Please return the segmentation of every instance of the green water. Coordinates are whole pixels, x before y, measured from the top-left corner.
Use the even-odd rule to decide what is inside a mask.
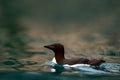
[[[6,71],[8,72],[0,72],[0,80],[120,80],[120,76],[119,78],[120,75],[88,75],[77,73],[79,74],[57,74],[49,72],[23,72],[13,71],[15,72],[11,71],[13,72],[9,71],[10,72]]]

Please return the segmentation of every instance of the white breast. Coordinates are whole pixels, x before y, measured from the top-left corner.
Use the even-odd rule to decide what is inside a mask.
[[[53,62],[57,64],[55,57],[52,59],[52,63]]]
[[[52,59],[52,63],[53,62],[57,64],[55,57]],[[51,71],[51,72],[55,72],[56,70],[52,68]]]

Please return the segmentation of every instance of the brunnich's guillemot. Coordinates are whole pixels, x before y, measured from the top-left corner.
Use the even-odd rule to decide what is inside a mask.
[[[105,63],[105,61],[101,59],[92,59],[90,60],[86,58],[79,58],[69,59],[65,59],[64,52],[65,54],[64,47],[62,44],[58,43],[54,43],[54,44],[44,46],[44,47],[49,49],[52,50],[55,54],[55,58],[53,58],[53,61],[56,63],[61,65],[66,64],[70,65],[79,64],[90,64],[92,66],[98,66],[103,63]]]
[[[90,60],[86,58],[81,58],[69,59],[65,59],[64,52],[64,46],[63,45],[59,43],[55,43],[55,44],[48,45],[44,46],[44,47],[49,49],[53,51],[55,54],[55,56],[52,61],[53,62],[60,65],[68,66],[72,67],[81,66],[94,66],[95,68],[100,66],[100,64],[105,63],[105,61],[101,59],[92,59]],[[53,72],[57,71],[55,69],[51,69],[52,73]]]
[[[66,64],[70,65],[79,64],[88,64],[89,63],[89,59],[85,58],[81,58],[69,59],[65,59],[64,52],[64,46],[63,45],[59,43],[55,43],[55,44],[48,45],[44,46],[44,47],[49,49],[53,51],[55,54],[55,59],[57,64],[62,65]]]

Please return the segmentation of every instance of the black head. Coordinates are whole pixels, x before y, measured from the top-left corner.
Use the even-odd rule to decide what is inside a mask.
[[[44,46],[44,47],[49,49],[55,52],[64,52],[64,46],[62,44],[58,43],[54,43],[54,44]]]

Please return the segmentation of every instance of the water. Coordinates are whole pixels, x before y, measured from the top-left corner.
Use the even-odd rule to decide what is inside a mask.
[[[120,75],[116,75],[115,74],[113,75],[109,75],[111,74],[107,75],[103,74],[97,75],[89,75],[77,73],[73,73],[69,74],[71,73],[58,74],[50,72],[36,72],[22,71],[3,71],[5,72],[0,72],[0,80],[120,80],[120,76],[119,78]]]

